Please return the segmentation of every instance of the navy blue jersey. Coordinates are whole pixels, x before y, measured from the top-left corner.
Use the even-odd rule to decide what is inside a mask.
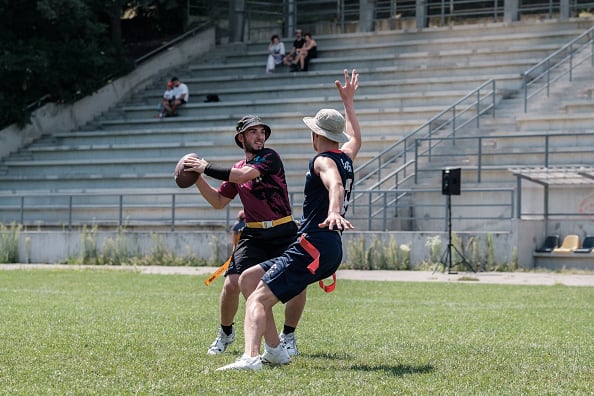
[[[318,154],[310,160],[304,189],[304,193],[303,214],[300,223],[299,233],[311,233],[323,231],[327,231],[327,228],[320,228],[318,225],[324,221],[328,215],[329,201],[328,191],[325,187],[319,175],[316,175],[314,169],[314,162],[320,156],[328,157],[335,162],[343,184],[345,193],[343,206],[340,213],[344,217],[347,209],[354,178],[353,163],[349,156],[338,150],[336,151],[330,151]]]

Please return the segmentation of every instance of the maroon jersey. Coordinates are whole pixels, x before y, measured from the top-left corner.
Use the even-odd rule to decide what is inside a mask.
[[[257,169],[260,173],[260,177],[253,179],[242,184],[238,184],[226,181],[222,183],[218,190],[220,194],[227,198],[232,199],[238,194],[243,205],[247,222],[276,220],[291,215],[291,208],[288,196],[287,186],[283,164],[278,153],[271,149],[265,147],[249,161],[243,160],[236,163],[233,168],[241,168],[246,165]]]

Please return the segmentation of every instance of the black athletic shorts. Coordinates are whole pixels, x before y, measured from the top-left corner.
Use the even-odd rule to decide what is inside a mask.
[[[281,255],[297,238],[297,224],[293,221],[266,229],[249,228],[247,227],[243,228],[239,242],[233,256],[233,258],[225,275],[232,274],[240,274],[249,268],[262,262]]]

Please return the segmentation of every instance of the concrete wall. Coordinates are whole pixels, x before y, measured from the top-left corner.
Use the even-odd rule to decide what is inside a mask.
[[[153,57],[141,64],[133,71],[127,75],[111,82],[100,89],[94,94],[84,98],[72,104],[47,104],[34,112],[31,117],[31,123],[20,129],[14,124],[0,131],[0,159],[30,143],[44,134],[55,132],[66,132],[77,128],[92,120],[107,110],[122,99],[154,82],[156,76],[163,75],[164,81],[169,75],[168,70],[184,64],[215,47],[215,28],[210,28],[189,37],[180,43],[173,45],[163,52]]]
[[[150,256],[156,248],[172,252],[179,258],[188,257],[200,258],[221,264],[230,252],[229,235],[226,231],[165,232],[127,231],[123,233],[98,231],[90,237],[78,231],[27,231],[19,233],[19,261],[31,263],[61,263],[80,258],[83,252],[84,239],[90,239],[96,243],[98,252],[104,252],[108,246],[124,246],[129,252],[133,252],[140,256]],[[357,248],[364,241],[366,253],[374,246],[386,247],[391,245],[399,248],[404,244],[410,251],[410,262],[413,267],[423,263],[439,262],[439,258],[433,257],[427,243],[429,239],[438,237],[441,243],[439,255],[446,249],[448,241],[448,233],[392,232],[353,232],[343,234],[344,262],[356,259],[348,255],[363,251]],[[511,261],[516,246],[515,235],[505,232],[493,233],[493,248],[498,262],[503,264]],[[483,261],[486,257],[489,249],[486,233],[465,234],[461,233],[454,236],[461,238],[466,247],[472,236],[477,242],[479,255]],[[471,252],[464,252],[467,259],[472,262]],[[535,248],[528,246],[530,253]],[[472,265],[479,268],[479,262]],[[350,263],[354,265],[362,263]]]
[[[132,256],[150,256],[157,248],[172,253],[177,257],[200,258],[217,262],[227,257],[230,251],[229,242],[229,235],[225,232],[202,231],[198,232],[127,232],[123,233],[104,231],[98,231],[94,234],[77,231],[27,231],[19,234],[19,261],[27,263],[63,263],[80,258],[85,250],[85,240],[93,242],[96,246],[99,256],[115,245],[119,251],[127,251]]]
[[[214,265],[224,262],[230,252],[229,235],[226,231],[152,231],[128,231],[121,233],[114,231],[98,231],[91,236],[78,231],[24,231],[19,233],[19,261],[27,263],[62,263],[75,261],[81,257],[85,238],[94,241],[100,256],[110,248],[125,249],[134,257],[152,256],[158,249],[174,254],[176,258],[203,259]],[[509,265],[515,261],[521,268],[532,269],[538,266],[551,269],[570,268],[594,269],[594,255],[589,259],[583,257],[569,261],[566,254],[555,257],[535,257],[534,252],[535,248],[541,246],[547,234],[559,233],[562,237],[573,232],[582,238],[587,234],[594,234],[590,229],[592,222],[586,219],[579,221],[551,221],[547,224],[543,219],[514,221],[511,232],[474,233],[453,231],[454,245],[459,238],[463,244],[462,253],[476,270],[488,263],[491,248],[495,262],[500,265]],[[422,264],[439,262],[447,248],[448,240],[448,233],[396,231],[392,232],[366,232],[350,231],[343,234],[344,257],[343,262],[360,268],[362,263],[355,261],[362,251],[368,254],[371,250],[380,249],[397,248],[402,258],[402,246],[410,251],[410,262],[413,268]],[[437,258],[432,254],[428,245],[430,240],[437,240],[440,244]],[[476,252],[471,247],[471,240],[476,245]]]

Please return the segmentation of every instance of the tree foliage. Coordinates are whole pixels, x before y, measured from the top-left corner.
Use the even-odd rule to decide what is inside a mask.
[[[108,25],[100,22],[96,14],[85,0],[26,0],[20,1],[0,0],[0,50],[2,54],[0,61],[0,125],[6,125],[16,121],[22,124],[27,120],[27,105],[43,97],[50,101],[67,102],[91,93],[103,84],[106,79],[129,68],[120,46],[111,41]]]
[[[92,93],[105,84],[109,79],[123,74],[132,68],[132,62],[126,55],[122,42],[120,19],[124,9],[136,9],[139,15],[150,16],[153,22],[166,15],[164,21],[153,25],[169,27],[177,22],[181,32],[184,27],[184,19],[179,19],[184,9],[174,1],[156,0],[152,1],[142,0],[127,2],[120,0],[0,0],[0,128],[15,122],[23,125],[29,118],[27,106],[41,99],[61,103],[70,102]]]

